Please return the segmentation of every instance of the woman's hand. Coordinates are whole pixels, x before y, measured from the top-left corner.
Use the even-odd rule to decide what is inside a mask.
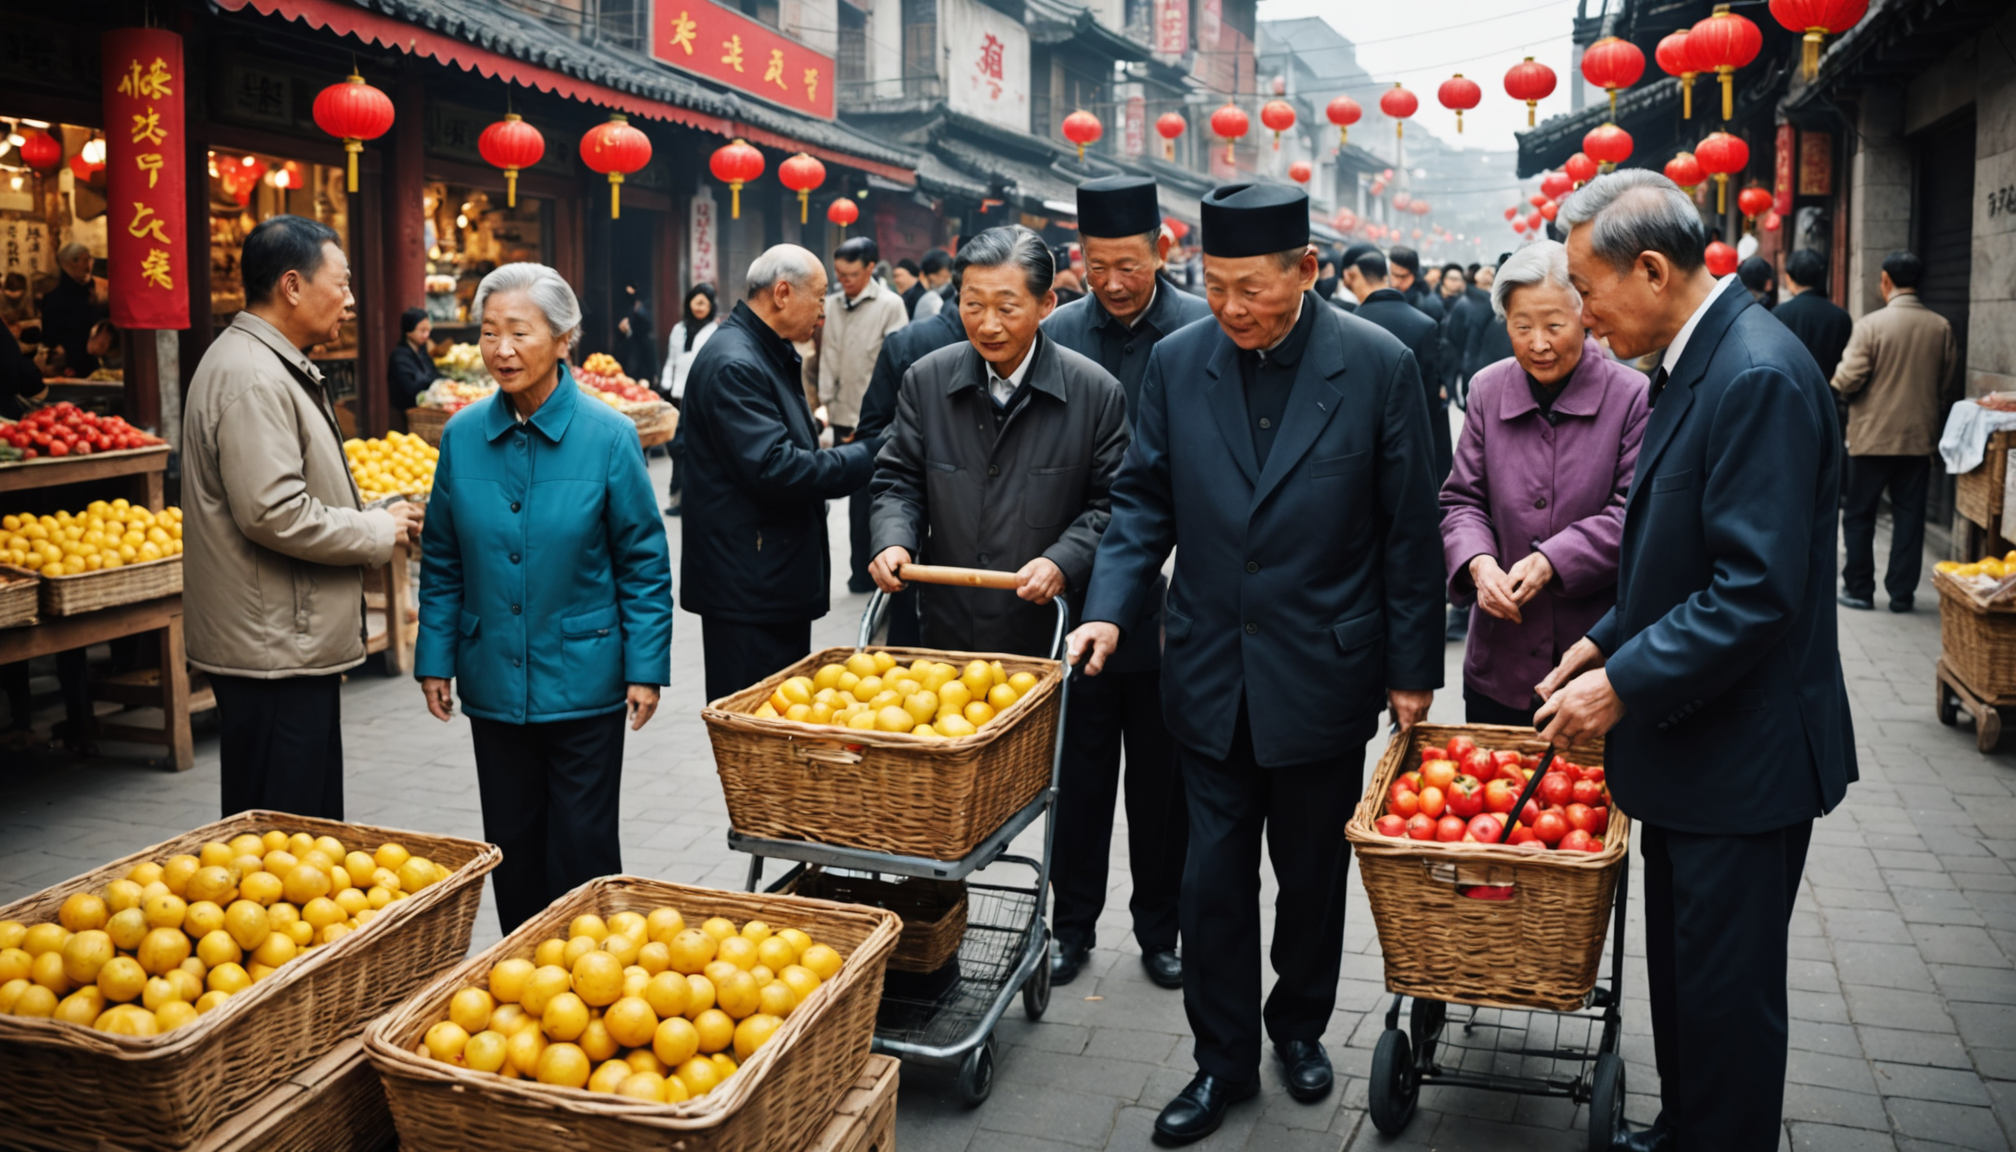
[[[632,684],[628,688],[627,701],[632,731],[640,730],[654,715],[660,701],[660,690],[656,685]]]
[[[1516,563],[1507,575],[1511,583],[1510,592],[1515,603],[1521,605],[1527,603],[1552,581],[1555,571],[1545,554],[1535,551]]]
[[[1477,590],[1479,606],[1490,615],[1516,623],[1523,622],[1519,607],[1521,601],[1515,596],[1512,582],[1493,556],[1479,555],[1470,561],[1469,572]]]
[[[431,677],[423,677],[420,682],[429,712],[437,719],[446,722],[452,718],[453,706],[450,680],[445,678]]]

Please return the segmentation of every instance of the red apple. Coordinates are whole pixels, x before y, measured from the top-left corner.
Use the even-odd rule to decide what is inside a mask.
[[[1609,820],[1609,810],[1607,806],[1592,808],[1592,825],[1590,829],[1592,836],[1601,837],[1606,833]]]
[[[1569,832],[1563,837],[1558,846],[1559,851],[1573,851],[1592,852],[1598,850],[1590,847],[1596,841],[1585,831],[1577,829]]]
[[[1513,846],[1518,846],[1537,841],[1531,828],[1521,824],[1515,824],[1506,842]]]
[[[1379,818],[1376,823],[1376,829],[1381,835],[1393,838],[1403,838],[1406,833],[1406,820],[1397,815],[1387,815]]]
[[[1494,813],[1510,813],[1517,804],[1519,789],[1511,780],[1500,778],[1490,782],[1485,786],[1484,799],[1485,810]]]
[[[1450,813],[1466,821],[1484,810],[1483,788],[1474,777],[1465,774],[1457,777],[1446,794],[1447,808]]]
[[[1463,819],[1450,815],[1445,815],[1437,822],[1435,839],[1440,842],[1459,842],[1467,832],[1467,824]]]
[[[1595,830],[1594,810],[1588,804],[1574,803],[1566,806],[1565,817],[1571,829],[1583,831],[1593,835]]]
[[[1400,793],[1393,799],[1389,801],[1388,812],[1403,819],[1411,818],[1419,811],[1420,803],[1420,794],[1410,791],[1405,791]]]
[[[1603,790],[1600,784],[1584,779],[1575,782],[1572,791],[1572,797],[1574,801],[1585,805],[1594,806],[1601,805]]]
[[[1573,783],[1565,773],[1550,771],[1541,781],[1536,794],[1546,806],[1564,806],[1573,799]]]
[[[1503,830],[1501,817],[1490,814],[1480,814],[1471,818],[1468,823],[1468,832],[1480,842],[1490,844],[1498,843]]]
[[[1521,810],[1519,821],[1529,827],[1535,826],[1544,810],[1538,801],[1529,799]]]
[[[1542,813],[1533,825],[1534,836],[1550,848],[1561,842],[1570,830],[1568,823],[1562,816],[1552,811],[1547,811]]]
[[[1423,814],[1417,814],[1407,820],[1405,827],[1409,838],[1418,841],[1426,841],[1434,839],[1436,828],[1436,820]]]
[[[1476,778],[1480,782],[1485,782],[1495,777],[1497,770],[1491,753],[1481,749],[1472,749],[1461,763],[1462,770]]]

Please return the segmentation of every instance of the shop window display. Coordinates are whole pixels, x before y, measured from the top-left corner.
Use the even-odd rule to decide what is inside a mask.
[[[44,377],[54,381],[120,382],[119,337],[107,319],[109,298],[104,277],[105,229],[104,141],[96,126],[54,123],[22,117],[0,116],[0,319]],[[75,243],[83,252],[73,249],[68,272],[61,264],[63,253]]]

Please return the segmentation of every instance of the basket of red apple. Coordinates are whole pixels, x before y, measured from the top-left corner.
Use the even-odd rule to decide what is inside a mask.
[[[1588,1004],[1609,934],[1614,891],[1628,853],[1629,820],[1609,802],[1601,740],[1568,749],[1548,761],[1546,743],[1529,727],[1419,725],[1393,737],[1347,827],[1376,922],[1390,991],[1454,1004],[1575,1011]]]

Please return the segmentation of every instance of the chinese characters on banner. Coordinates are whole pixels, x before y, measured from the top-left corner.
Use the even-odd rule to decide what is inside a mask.
[[[1773,210],[1782,217],[1788,218],[1792,215],[1795,186],[1794,178],[1797,129],[1789,124],[1779,124],[1776,131],[1774,163],[1774,197]]]
[[[110,318],[115,326],[128,329],[184,329],[189,327],[189,294],[184,113],[185,84],[181,37],[159,29],[128,28],[109,31],[101,39],[106,148],[106,219]]]
[[[1029,39],[1023,24],[975,0],[940,0],[938,27],[940,58],[948,61],[947,102],[952,110],[1001,126],[1029,132]]]
[[[1827,196],[1832,195],[1832,135],[1827,133],[1802,131],[1799,137],[1799,151],[1797,173],[1797,195]]]
[[[47,224],[39,219],[0,219],[0,275],[20,273],[32,283],[37,275],[55,268]]]
[[[1128,92],[1125,98],[1122,143],[1122,150],[1125,155],[1135,157],[1143,155],[1146,145],[1145,135],[1146,131],[1145,100],[1139,85],[1124,85]]]
[[[659,62],[711,79],[744,93],[791,110],[829,120],[835,116],[836,62],[755,20],[706,0],[652,0],[650,55]]]
[[[689,201],[689,256],[690,272],[689,285],[711,284],[720,289],[717,241],[717,206],[704,182],[699,191]]]
[[[1168,56],[1181,56],[1188,49],[1189,31],[1189,0],[1156,0],[1155,11],[1155,52]]]

